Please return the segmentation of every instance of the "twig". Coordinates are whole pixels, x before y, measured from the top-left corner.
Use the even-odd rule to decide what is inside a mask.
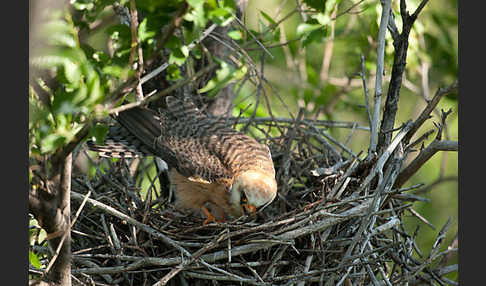
[[[431,129],[429,130],[423,134],[418,138],[414,141],[408,145],[406,147],[407,150],[410,150],[414,147],[428,138],[434,131],[434,129]],[[406,141],[406,139],[403,140]]]
[[[129,59],[129,66],[133,68],[133,64],[135,57],[135,55],[138,51],[138,62],[136,76],[138,83],[136,89],[136,96],[137,100],[142,100],[144,96],[143,97],[143,93],[140,78],[144,68],[143,59],[143,53],[140,40],[138,36],[138,15],[135,0],[130,0],[130,15],[131,45],[131,49]]]
[[[182,2],[175,13],[166,29],[163,30],[163,32],[157,40],[157,45],[155,49],[156,50],[162,50],[164,47],[167,41],[174,33],[175,29],[177,29],[180,25],[184,16],[188,10],[190,6],[185,2]],[[146,65],[150,65],[153,61],[157,62],[160,58],[161,57],[159,53],[156,54],[158,55],[154,57],[147,62],[146,61]]]
[[[170,63],[166,62],[141,78],[140,80],[140,84],[143,84],[156,76],[166,69],[169,65],[169,64]],[[197,44],[198,44],[203,40],[211,33],[212,33],[217,26],[216,24],[213,24],[205,30],[198,39],[190,43],[187,47],[190,52]]]
[[[370,144],[368,156],[368,159],[371,159],[373,155],[377,150],[378,138],[378,131],[380,115],[382,90],[382,81],[384,70],[385,37],[389,20],[391,5],[391,0],[384,0],[382,6],[382,12],[379,29],[377,43],[377,52],[376,75],[374,97],[374,105],[372,117]]]
[[[361,153],[361,151],[353,160],[344,174],[334,186],[330,193],[329,194],[329,198],[331,199],[338,198],[337,194],[338,190],[342,189],[343,190],[338,193],[342,193],[347,184],[346,182],[350,183],[348,179],[351,174],[355,171],[359,164],[357,164],[358,158]]]
[[[362,79],[363,87],[365,98],[365,105],[367,113],[368,121],[370,127],[372,124],[371,113],[369,103],[369,91],[367,87],[366,79],[365,60],[364,55],[362,55],[360,56],[361,62],[361,70],[360,75]]]
[[[212,273],[203,273],[192,271],[186,271],[185,274],[189,277],[199,279],[222,281],[238,282],[247,284],[260,286],[271,285],[270,283],[266,283],[258,282],[252,279],[242,278],[237,276],[219,275]]]
[[[434,230],[436,229],[434,225],[432,224],[426,219],[416,211],[414,209],[410,208],[407,210],[414,216],[424,223],[430,227]]]
[[[187,256],[191,256],[189,252],[181,246],[175,241],[166,236],[152,228],[146,225],[141,223],[130,217],[122,213],[111,207],[92,199],[87,199],[88,203],[94,206],[99,208],[108,213],[138,227],[148,233],[156,237],[161,239],[166,244],[175,248],[179,250]],[[84,196],[80,194],[75,192],[71,192],[71,197],[77,200],[82,200]]]
[[[205,246],[194,253],[191,258],[178,265],[178,266],[174,268],[160,280],[152,286],[162,286],[167,284],[167,282],[186,267],[191,264],[197,260],[199,260],[200,256],[209,250],[215,247],[222,241],[225,236],[223,235],[226,233],[223,233],[218,236],[212,241]],[[201,260],[199,262],[204,264],[205,262]]]
[[[383,168],[386,162],[395,149],[401,141],[411,128],[411,123],[409,120],[402,129],[396,136],[378,160],[376,164],[370,173],[365,179],[361,185],[358,191],[362,191],[371,181],[376,175],[378,173],[382,174]],[[395,186],[396,189],[400,187]]]
[[[415,191],[415,194],[422,194],[428,192],[432,189],[439,184],[446,182],[455,181],[459,180],[458,179],[458,176],[443,176],[445,177],[440,177],[431,183],[427,185],[422,188]]]
[[[254,40],[250,41],[243,46],[244,49],[256,42],[261,40],[265,35],[277,27],[283,22],[288,19],[300,10],[296,9],[293,9],[293,10],[279,20],[277,21],[273,24],[269,26],[267,30],[262,33],[257,37],[256,37],[252,39]]]
[[[458,141],[442,141],[434,140],[431,144],[424,149],[420,151],[416,158],[406,167],[401,171],[395,183],[394,188],[400,188],[404,183],[408,181],[410,177],[414,175],[429,159],[439,151],[458,151]]]
[[[68,233],[72,228],[74,224],[79,216],[85,204],[91,193],[91,189],[86,195],[76,213],[74,217],[68,230],[65,231],[61,240],[57,248],[53,257],[50,261],[48,265],[45,270],[45,273],[48,273],[53,264],[56,260],[59,254],[61,248],[66,238]]]
[[[203,75],[211,71],[216,65],[216,63],[213,63],[200,70],[191,77],[184,80],[182,80],[175,84],[165,89],[150,96],[145,97],[141,100],[134,102],[125,104],[121,106],[108,110],[108,114],[114,114],[151,102],[159,98],[167,95],[171,93],[177,89],[193,81]]]
[[[448,94],[457,90],[458,86],[458,81],[455,82],[448,86],[444,88],[439,88],[436,92],[433,98],[429,101],[427,105],[417,119],[413,123],[412,127],[409,134],[405,137],[404,142],[408,143],[412,137],[418,130],[423,124],[426,120],[430,118],[430,114],[436,107],[442,97]]]
[[[320,126],[332,128],[354,128],[360,130],[367,131],[371,130],[368,127],[360,125],[355,122],[338,121],[326,120],[316,120],[302,119],[299,123],[308,127],[314,126],[315,127]],[[256,117],[251,120],[245,117],[230,117],[226,119],[229,122],[236,122],[236,120],[238,124],[248,123],[249,122],[255,124],[269,124],[276,125],[280,123],[283,124],[294,124],[295,119],[290,118],[276,117],[272,118],[268,117]]]
[[[239,18],[234,15],[233,16],[236,21],[253,39],[273,60],[274,58],[274,57],[271,53],[258,39],[241,21]]]

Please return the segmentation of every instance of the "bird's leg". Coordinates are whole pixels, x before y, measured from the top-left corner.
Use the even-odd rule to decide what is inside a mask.
[[[216,219],[209,211],[205,206],[201,206],[201,209],[207,217],[205,221],[204,220],[203,225],[205,225],[212,222],[216,222]]]
[[[203,225],[205,225],[211,222],[219,222],[224,223],[226,222],[225,215],[226,215],[224,209],[215,204],[211,202],[207,202],[207,204],[202,206],[201,207],[202,212],[203,211],[207,218],[206,219],[203,223]]]

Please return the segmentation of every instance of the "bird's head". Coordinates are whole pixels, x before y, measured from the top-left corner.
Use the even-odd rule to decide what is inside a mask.
[[[246,171],[240,174],[235,177],[231,188],[230,201],[232,209],[232,215],[237,217],[248,214],[252,214],[256,212],[257,208],[270,204],[274,199],[277,193],[277,184],[274,175],[271,175],[262,171],[254,170]]]

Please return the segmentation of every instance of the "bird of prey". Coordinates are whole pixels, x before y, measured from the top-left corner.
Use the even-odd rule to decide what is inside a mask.
[[[270,204],[276,196],[277,186],[274,167],[269,148],[250,137],[227,126],[223,120],[208,116],[198,109],[190,99],[180,99],[169,95],[166,99],[166,107],[155,111],[141,106],[120,112],[115,118],[119,124],[112,125],[102,146],[88,140],[88,148],[105,157],[136,157],[146,155],[157,156],[166,162],[169,168],[169,180],[174,187],[175,207],[182,209],[196,211],[202,210],[207,217],[203,224],[216,221],[225,221],[226,214],[233,218],[255,213],[258,208]],[[211,212],[206,208],[206,204],[211,205]]]

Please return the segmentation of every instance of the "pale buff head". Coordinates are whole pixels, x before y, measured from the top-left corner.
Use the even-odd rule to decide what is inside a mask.
[[[250,213],[254,213],[257,208],[270,204],[276,196],[277,192],[277,184],[274,175],[270,175],[262,171],[254,170],[248,170],[236,176],[233,182],[230,195],[231,215],[238,217]]]

